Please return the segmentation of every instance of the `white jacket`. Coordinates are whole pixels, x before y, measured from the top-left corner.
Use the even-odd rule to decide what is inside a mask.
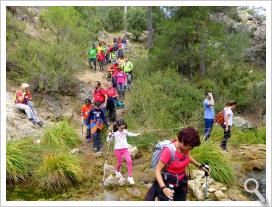
[[[108,136],[107,139],[107,141],[111,141],[114,137],[115,142],[114,149],[121,149],[128,148],[127,137],[128,136],[138,136],[139,134],[132,133],[127,131],[128,130],[123,130],[121,133],[118,129],[117,131],[112,133],[112,136]]]

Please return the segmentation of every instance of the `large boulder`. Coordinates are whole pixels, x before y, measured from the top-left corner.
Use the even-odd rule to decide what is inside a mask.
[[[126,183],[126,179],[122,176],[119,177],[111,175],[107,177],[104,182],[104,186],[124,186]]]
[[[233,124],[234,126],[243,130],[248,129],[252,129],[256,128],[256,125],[249,121],[243,118],[238,116],[234,116],[233,119]]]

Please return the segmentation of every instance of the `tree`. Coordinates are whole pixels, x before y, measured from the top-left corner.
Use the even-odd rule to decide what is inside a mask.
[[[146,13],[146,12],[145,8],[139,7],[133,7],[128,9],[128,30],[134,35],[136,40],[138,40],[143,31],[147,28]]]
[[[153,42],[153,34],[152,19],[152,8],[150,5],[148,8],[148,48],[149,50],[152,46]]]

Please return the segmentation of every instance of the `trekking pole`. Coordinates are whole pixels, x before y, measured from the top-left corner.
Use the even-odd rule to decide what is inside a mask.
[[[209,169],[209,166],[207,165],[204,166],[205,170],[206,168],[205,172],[204,170],[205,174],[206,185],[205,192],[205,198],[207,202],[208,199],[208,172],[206,170],[210,170]]]
[[[111,140],[110,142],[109,140],[107,148],[106,157],[105,163],[103,167],[104,168],[103,171],[103,183],[104,185],[106,170],[106,166],[108,161],[108,157]]]

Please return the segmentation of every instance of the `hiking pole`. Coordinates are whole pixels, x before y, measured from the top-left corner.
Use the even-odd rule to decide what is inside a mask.
[[[106,166],[108,161],[108,157],[110,145],[111,141],[109,140],[107,148],[106,157],[105,163],[103,167],[104,168],[103,171],[103,183],[104,185],[106,170]],[[112,136],[111,134],[110,136]]]
[[[204,167],[205,171],[204,169],[205,175],[206,184],[205,193],[205,198],[207,202],[208,198],[208,176],[209,166],[208,165],[204,165]]]

